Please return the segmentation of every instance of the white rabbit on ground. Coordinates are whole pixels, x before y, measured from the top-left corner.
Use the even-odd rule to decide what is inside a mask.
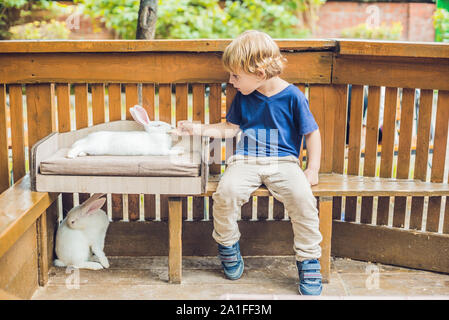
[[[146,109],[136,104],[133,108],[130,108],[130,112],[134,120],[144,126],[145,131],[102,131],[94,132],[81,139],[76,141],[68,152],[67,158],[74,158],[78,156],[93,155],[127,155],[131,156],[138,155],[175,155],[184,153],[184,148],[180,146],[172,147],[172,135],[170,134],[174,129],[170,124],[160,121],[150,121]]]
[[[95,194],[82,204],[71,209],[60,225],[57,231],[55,249],[57,257],[54,261],[54,265],[59,267],[72,266],[70,267],[98,270],[104,268],[109,268],[109,263],[107,258],[103,251],[105,238],[109,224],[109,220],[106,214],[101,208],[104,204],[107,198],[99,198],[104,194]]]

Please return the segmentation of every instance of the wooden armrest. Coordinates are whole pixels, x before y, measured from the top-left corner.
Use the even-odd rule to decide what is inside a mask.
[[[0,195],[0,258],[4,254],[53,202],[57,199],[58,193],[44,193],[31,191],[30,186],[30,176],[26,175],[11,187]]]

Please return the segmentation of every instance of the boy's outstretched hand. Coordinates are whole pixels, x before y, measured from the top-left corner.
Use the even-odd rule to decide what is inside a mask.
[[[196,124],[190,121],[186,120],[181,120],[183,121],[178,121],[176,130],[174,133],[178,135],[193,135],[195,134],[200,135],[201,133],[201,126],[200,124]]]
[[[318,171],[314,169],[308,168],[304,170],[304,173],[307,179],[311,185],[312,186],[317,185],[318,183],[319,178]]]

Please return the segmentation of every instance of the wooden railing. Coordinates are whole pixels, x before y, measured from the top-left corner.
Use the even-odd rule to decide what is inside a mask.
[[[119,119],[131,119],[128,108],[138,102],[145,107],[152,118],[174,123],[185,118],[210,124],[223,121],[235,93],[221,64],[221,54],[229,40],[204,40],[160,41],[10,41],[0,43],[0,193],[26,176],[28,168],[28,147],[53,131],[64,132]],[[310,107],[321,129],[322,145],[321,171],[357,175],[416,179],[435,182],[446,182],[446,153],[449,112],[449,45],[440,44],[340,40],[277,41],[288,62],[283,78],[299,87],[309,99]],[[441,256],[441,242],[449,251],[449,201],[444,197],[373,197],[334,197],[333,254],[447,272],[449,267],[448,259]],[[105,206],[113,220],[106,243],[106,253],[112,255],[161,255],[167,252],[166,242],[148,245],[165,231],[168,209],[166,195],[116,195],[112,194]],[[242,207],[241,218],[242,236],[250,238],[243,250],[248,254],[291,254],[291,228],[281,203],[271,197],[255,197]],[[215,248],[211,235],[212,198],[190,197],[183,200],[185,255],[216,255]],[[210,142],[222,162],[211,165],[211,174],[218,174],[224,169],[225,161],[234,151],[235,141],[215,141]],[[6,220],[10,207],[0,207],[0,240],[8,229],[36,205],[31,201],[28,209],[20,209],[21,214]],[[433,258],[411,258],[417,252],[403,247],[389,251],[385,242],[400,242],[411,237],[420,243],[415,246]],[[63,213],[86,198],[86,194],[62,194]],[[12,199],[18,206],[21,198],[16,186],[0,196],[1,205]],[[381,142],[379,132],[381,116],[383,121]],[[263,252],[259,249],[258,242],[266,243]],[[12,247],[2,244],[4,251]],[[123,235],[131,240],[122,242]],[[304,149],[304,164],[308,158]]]

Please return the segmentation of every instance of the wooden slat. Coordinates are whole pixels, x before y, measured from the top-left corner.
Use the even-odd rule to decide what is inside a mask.
[[[396,122],[397,98],[397,88],[386,87],[385,98],[383,122],[382,140],[381,145],[382,149],[381,150],[380,177],[388,178],[392,176],[394,149],[394,142],[396,130],[395,120]],[[390,197],[378,197],[377,222],[385,225],[388,224],[388,216],[390,205]],[[403,223],[400,227],[404,227]]]
[[[92,98],[92,115],[93,125],[104,123],[106,122],[105,115],[105,87],[104,83],[98,83],[94,84],[91,84]],[[107,212],[107,196],[104,204],[101,209]]]
[[[448,132],[449,112],[449,91],[444,91],[440,90],[438,93],[438,98],[436,118],[434,142],[433,145],[432,168],[430,181],[439,183],[443,182],[445,165]],[[429,199],[426,226],[426,230],[432,232],[438,232],[440,216],[441,202],[441,197],[430,197]]]
[[[257,220],[260,221],[266,220],[268,219],[269,209],[269,198],[268,196],[264,197],[262,196],[258,196],[257,199]]]
[[[102,83],[91,84],[92,96],[92,113],[93,125],[99,124],[105,122],[105,85]]]
[[[88,87],[86,83],[82,84],[74,84],[75,100],[76,130],[83,128],[88,127]]]
[[[143,83],[142,86],[142,107],[146,110],[151,121],[155,120],[155,85],[152,83]],[[154,194],[150,195],[151,194],[144,194],[144,220],[149,221],[156,219],[156,198]]]
[[[223,51],[229,44],[232,40],[226,39],[180,39],[162,40],[159,39],[155,40],[86,40],[80,41],[62,40],[56,41],[47,40],[33,41],[13,40],[0,44],[0,52],[11,53],[29,53],[33,52],[37,53],[48,52],[109,52],[159,52],[163,51],[172,52],[216,52]],[[298,39],[291,40],[286,38],[285,40],[275,40],[281,50],[295,51],[299,52],[310,51],[331,51],[335,49],[336,41],[331,39],[320,40]],[[444,47],[440,43],[439,45],[429,46],[434,54],[436,49],[442,56]],[[416,45],[409,49],[414,51],[421,48]]]
[[[236,137],[232,138],[225,139],[225,161],[227,161],[229,157],[233,155],[235,153],[236,147]],[[237,93],[237,91],[232,85],[228,83],[226,86],[226,114],[228,113],[231,105],[234,98]]]
[[[414,58],[384,57],[367,56],[337,55],[335,58],[332,71],[332,83],[337,84],[342,84],[349,83],[362,85],[410,88],[435,89],[449,90],[449,65],[446,59]],[[432,82],[427,80],[432,78]]]
[[[26,86],[27,115],[28,137],[29,151],[35,143],[49,134],[55,131],[55,125],[54,114],[55,116],[54,93],[50,84],[30,84]],[[28,153],[31,160],[31,152]]]
[[[83,84],[74,84],[75,102],[75,108],[76,128],[77,130],[83,128],[88,127],[88,110],[89,106],[88,97],[88,87],[87,82]],[[79,193],[79,202],[80,204],[87,200],[91,195],[88,193]]]
[[[126,102],[125,107],[126,105],[126,119],[131,120],[133,119],[130,113],[129,109],[138,103],[138,84],[126,84],[125,88]],[[128,217],[129,221],[136,221],[139,219],[140,211],[139,207],[140,199],[140,194],[128,194]]]
[[[109,121],[113,121],[120,120],[122,119],[121,114],[121,87],[120,83],[111,83],[108,85],[109,109]]]
[[[332,172],[344,174],[346,139],[347,131],[346,133],[347,113],[347,92],[348,90],[347,85],[333,85],[334,91],[335,116],[334,135],[333,159]],[[333,206],[332,211],[333,219],[341,219],[342,197],[333,197]]]
[[[8,163],[9,161],[8,152],[7,123],[6,110],[6,88],[4,84],[0,84],[0,194],[4,191],[9,188],[9,172]]]
[[[184,120],[188,120],[188,84],[176,84],[176,88],[175,93],[176,97],[176,101],[175,108],[176,106],[175,117],[175,123],[177,127],[178,121]],[[181,197],[182,205],[182,214],[183,220],[187,219],[188,212],[188,208],[187,197]]]
[[[414,103],[415,89],[404,88],[403,91],[401,111],[399,140],[397,162],[397,173],[396,177],[400,179],[405,179],[409,178],[410,160],[413,129],[414,110],[415,108]],[[404,197],[395,197],[393,219],[393,227],[401,226],[405,224],[406,204],[407,199]]]
[[[445,183],[439,183],[425,182],[418,180],[397,179],[391,178],[368,177],[336,174],[323,174],[319,174],[320,183],[312,187],[312,191],[315,196],[407,196],[445,196],[449,190],[449,184]],[[209,196],[217,189],[219,176],[211,176],[207,188],[207,192],[202,195]],[[252,193],[252,196],[269,196],[270,194],[268,190],[265,186],[261,186]]]
[[[109,121],[114,121],[122,119],[121,112],[121,85],[118,83],[111,84],[108,85],[108,90],[109,106],[108,104],[109,112]],[[112,203],[111,210],[112,220],[114,221],[123,220],[123,199],[121,194],[111,194],[111,205]]]
[[[221,83],[215,83],[210,85],[209,106],[209,124],[217,123],[221,122]],[[221,161],[222,157],[221,148],[221,139],[215,139],[211,138],[210,141],[210,149],[211,147],[210,159],[215,160],[214,162],[209,164],[209,168],[210,174],[219,174],[221,171]]]
[[[65,83],[58,83],[55,90],[56,92],[57,103],[58,119],[58,132],[67,132],[71,130],[70,111],[71,110],[70,103],[70,89],[69,84]]]
[[[334,134],[335,114],[335,102],[336,96],[333,87],[329,85],[317,85],[310,85],[310,109],[320,129],[321,139],[321,159],[320,172],[327,173],[332,172],[333,158]]]
[[[302,169],[303,163],[303,159],[304,149],[303,151],[304,143],[304,137],[302,137],[301,140],[300,144],[299,159],[301,167]],[[294,85],[305,95],[306,95],[306,85],[304,84],[298,84],[298,83]]]
[[[363,108],[363,86],[359,85],[352,85],[350,106],[349,135],[348,158],[348,166],[347,173],[351,175],[358,175],[359,171],[361,135]],[[356,213],[357,198],[347,196],[345,206],[345,221],[355,221]]]
[[[442,232],[446,234],[449,234],[449,201],[447,196],[446,199],[446,203],[444,212],[443,225]]]
[[[154,121],[155,109],[155,103],[154,99],[155,95],[155,85],[152,83],[145,83],[143,84],[142,85],[142,106],[147,112],[149,116],[150,120]]]
[[[449,58],[449,52],[447,49],[447,45],[440,43],[420,43],[404,41],[394,41],[388,42],[376,40],[370,40],[338,39],[339,49],[339,53],[343,55],[359,55],[400,57],[429,58],[429,57],[436,58]]]
[[[285,210],[284,206],[282,202],[273,197],[273,219],[276,220],[281,220],[285,218]],[[257,195],[257,196],[264,195],[266,194],[259,194],[261,195]]]
[[[433,90],[421,90],[418,119],[418,130],[417,135],[416,150],[414,172],[414,179],[425,181],[427,176],[428,160],[429,144],[432,108]],[[421,229],[424,206],[424,197],[413,197],[412,199],[410,219],[410,229]]]
[[[380,87],[375,86],[369,87],[368,96],[368,102],[366,119],[365,150],[364,155],[363,176],[375,176],[376,172],[377,146],[379,125],[380,91]],[[363,197],[361,201],[361,223],[371,223],[373,204],[373,197]]]
[[[193,117],[192,119],[194,122],[205,123],[205,84],[192,84],[193,108]],[[200,220],[204,219],[204,215],[205,205],[203,197],[193,196],[193,205],[192,209],[193,220]]]
[[[45,53],[39,54],[27,53],[2,55],[0,61],[0,83],[68,82],[73,83],[104,83],[108,82],[133,83],[215,83],[227,82],[228,74],[222,66],[221,55],[214,52],[130,52],[114,53],[108,52],[106,53],[72,53],[62,55],[58,53]],[[304,52],[300,54],[285,51],[284,55],[289,62],[283,73],[283,79],[292,83],[302,82],[323,83],[331,83],[332,52]]]
[[[24,132],[23,106],[22,97],[22,85],[10,85],[9,88],[10,108],[11,126],[12,155],[13,173],[13,177],[15,183],[17,181],[25,175],[25,171]]]
[[[171,111],[172,105],[171,88],[171,84],[161,83],[159,86],[159,120],[164,121],[171,124]],[[160,217],[162,221],[168,221],[168,195],[160,195]]]

